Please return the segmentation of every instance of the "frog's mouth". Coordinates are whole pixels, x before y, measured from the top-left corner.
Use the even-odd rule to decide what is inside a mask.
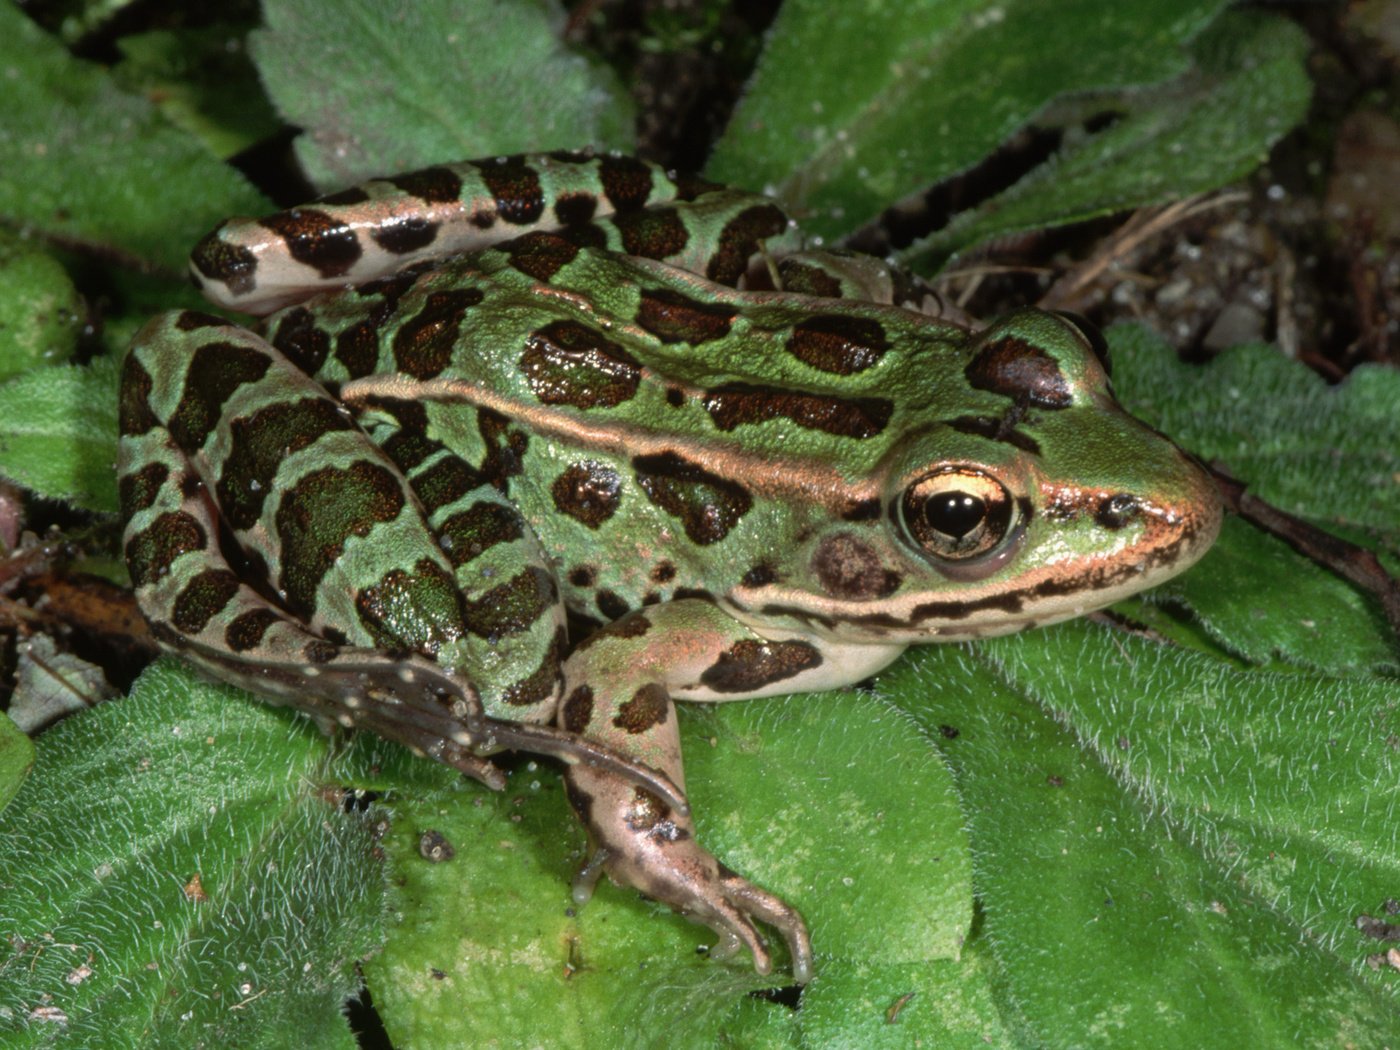
[[[738,618],[769,625],[786,622],[802,632],[839,641],[884,644],[965,640],[1004,634],[1084,615],[1167,580],[1190,567],[1203,556],[1219,533],[1222,511],[1218,491],[1209,476],[1193,464],[1177,499],[1166,501],[1116,496],[1097,490],[1057,488],[1043,505],[1043,514],[1062,526],[1077,516],[1101,530],[1123,535],[1120,545],[1097,545],[1090,553],[1077,553],[1068,543],[1061,549],[1026,550],[1024,558],[992,576],[974,581],[959,581],[955,574],[922,573],[918,582],[907,581],[886,597],[840,598],[780,583],[734,590],[728,600]]]

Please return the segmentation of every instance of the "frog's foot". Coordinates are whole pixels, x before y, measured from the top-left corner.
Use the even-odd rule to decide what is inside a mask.
[[[600,875],[605,871],[614,883],[633,887],[716,932],[721,939],[711,954],[717,958],[727,957],[745,946],[753,957],[755,969],[764,976],[773,970],[769,949],[753,923],[756,919],[780,931],[789,946],[794,980],[801,985],[811,979],[812,951],[808,931],[800,914],[787,903],[727,868],[696,841],[693,824],[643,788],[577,765],[565,772],[570,802],[587,827],[596,852],[574,881],[573,896],[580,905],[589,899]]]

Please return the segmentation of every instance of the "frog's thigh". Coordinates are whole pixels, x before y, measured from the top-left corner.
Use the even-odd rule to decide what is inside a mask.
[[[561,663],[566,637],[564,609],[555,579],[535,535],[506,494],[484,479],[482,471],[425,432],[419,413],[405,413],[403,419],[370,406],[363,407],[356,420],[403,471],[451,568],[460,597],[466,634],[451,654],[441,653],[476,686],[489,715],[508,721],[541,722],[553,715],[562,687]]]
[[[343,463],[372,472],[381,484],[370,495],[392,494],[403,482],[364,435],[339,421],[339,405],[258,335],[210,316],[183,311],[150,321],[133,343],[122,373],[119,491],[127,525],[124,546],[140,606],[163,642],[209,672],[311,714],[322,724],[363,725],[495,784],[500,776],[471,754],[473,721],[480,721],[479,699],[461,680],[449,680],[426,656],[383,653],[354,616],[333,618],[325,631],[264,596],[227,560],[222,539],[226,533],[243,546],[248,565],[268,570],[278,509],[292,499],[298,519],[320,543],[339,536],[342,553],[336,564],[382,553],[386,526],[399,549],[418,559],[441,558],[439,543],[415,513],[399,513],[368,525],[361,544],[336,531],[363,505],[366,488]],[[280,471],[298,452],[323,450],[329,437],[337,447],[325,456],[328,500],[301,499]],[[404,492],[397,499],[381,498],[375,505],[408,509],[412,501]],[[283,563],[298,558],[283,539],[276,548]],[[388,601],[390,615],[403,602]],[[312,579],[324,583],[330,569]],[[449,620],[446,635],[460,628]]]
[[[642,608],[609,625],[581,643],[565,665],[565,701],[561,707],[560,724],[664,771],[683,787],[681,755],[671,700],[704,701],[735,700],[831,688],[856,683],[888,664],[901,650],[897,647],[816,644],[801,638],[774,640],[760,635],[711,603],[699,600],[684,600]]]

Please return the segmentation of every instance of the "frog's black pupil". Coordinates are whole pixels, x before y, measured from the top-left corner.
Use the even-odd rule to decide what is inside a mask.
[[[928,498],[924,506],[924,518],[929,525],[943,534],[960,539],[978,527],[985,519],[987,512],[986,503],[977,496],[961,491],[950,491],[936,494]]]

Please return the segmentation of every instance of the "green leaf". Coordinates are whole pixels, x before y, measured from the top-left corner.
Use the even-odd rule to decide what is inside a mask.
[[[966,802],[987,933],[1012,1000],[1042,1046],[1146,1047],[1391,1045],[1400,1035],[1394,984],[1364,967],[1364,956],[1379,949],[1353,927],[1358,914],[1377,913],[1400,879],[1400,754],[1384,740],[1400,728],[1400,685],[1394,682],[1236,671],[1210,658],[1078,623],[964,649],[926,647],[881,681],[908,699],[911,715],[957,730],[947,748]]]
[[[114,71],[117,81],[152,98],[171,123],[200,138],[215,155],[228,158],[278,131],[279,122],[244,48],[245,27],[218,25],[197,29],[161,30],[121,37],[118,43],[125,59]]]
[[[771,191],[794,209],[808,230],[828,237],[850,232],[899,199],[973,166],[1066,92],[1099,91],[1159,82],[1188,68],[1183,45],[1203,29],[1225,5],[1221,0],[1123,0],[1107,7],[1098,0],[1007,0],[994,6],[969,0],[891,4],[868,0],[833,5],[816,0],[790,0],[782,6],[755,75],[706,171],[712,178]]]
[[[668,1045],[710,1047],[717,1032],[788,1026],[746,1013],[742,992],[775,983],[754,974],[747,956],[716,963],[695,954],[715,937],[624,891],[602,884],[594,900],[574,913],[567,883],[586,857],[585,839],[566,810],[557,774],[525,768],[502,797],[459,785],[389,801],[393,828],[382,844],[397,866],[396,925],[383,954],[365,965],[371,993],[394,1040],[420,1047],[461,1045],[462,1031],[451,1019],[470,1016],[474,1033],[509,1032],[521,1045],[629,1045],[638,1031],[669,1031]],[[970,923],[970,871],[958,804],[945,768],[924,735],[885,702],[860,694],[826,694],[688,710],[684,722],[688,777],[700,838],[733,868],[800,907],[818,937],[818,980],[832,1009],[873,996],[893,1004],[921,966],[958,957]],[[445,836],[457,853],[448,863],[430,864],[419,855],[419,837],[429,830]],[[834,775],[819,814],[809,805],[814,754]]]
[[[586,144],[622,148],[632,145],[632,107],[614,76],[557,39],[566,15],[555,0],[520,0],[507,4],[491,0],[432,0],[401,6],[358,0],[337,5],[334,32],[327,32],[325,5],[318,0],[268,0],[263,6],[267,28],[252,35],[252,54],[272,99],[287,120],[306,129],[297,143],[297,153],[310,180],[321,190],[444,161]]]
[[[133,1046],[354,1047],[342,1010],[343,1000],[358,989],[355,961],[379,943],[383,874],[374,856],[370,819],[343,811],[329,792],[326,742],[309,724],[240,699],[236,690],[208,685],[171,662],[150,668],[125,701],[106,704],[62,722],[41,737],[35,770],[0,819],[0,1041],[7,1046]]]
[[[1074,222],[1209,191],[1245,176],[1265,157],[1269,148],[1304,117],[1311,94],[1305,63],[1309,44],[1301,30],[1291,21],[1254,12],[1227,12],[1190,47],[1196,63],[1190,74],[1165,85],[1098,101],[1098,109],[1119,111],[1119,119],[1107,130],[1068,141],[1059,153],[1004,192],[955,217],[947,226],[900,254],[902,263],[927,270],[956,252],[989,239]]]
[[[31,243],[0,227],[0,380],[9,378],[35,366],[57,363],[69,357],[76,346],[85,314],[84,306],[65,270],[57,261]]]
[[[1396,638],[1378,605],[1338,576],[1294,553],[1284,542],[1231,517],[1225,521],[1220,539],[1197,569],[1145,594],[1142,600],[1169,608],[1189,607],[1213,640],[1251,663],[1266,664],[1278,657],[1294,664],[1336,674],[1354,671],[1373,673],[1393,672],[1400,663]],[[1287,594],[1280,594],[1278,580],[1288,580]]]
[[[0,475],[46,498],[63,499],[85,509],[113,512],[118,508],[114,465],[116,456],[118,361],[104,356],[83,367],[69,366],[38,369],[0,385]]]
[[[6,103],[0,107],[0,152],[5,158],[5,173],[0,182],[0,222],[26,227],[131,266],[182,274],[188,248],[222,216],[237,211],[260,213],[269,205],[238,173],[220,163],[189,136],[170,127],[147,101],[121,92],[106,73],[71,56],[9,3],[0,5],[0,52],[6,72]]]
[[[9,804],[30,772],[34,759],[34,748],[29,738],[4,712],[0,712],[0,813]]]

